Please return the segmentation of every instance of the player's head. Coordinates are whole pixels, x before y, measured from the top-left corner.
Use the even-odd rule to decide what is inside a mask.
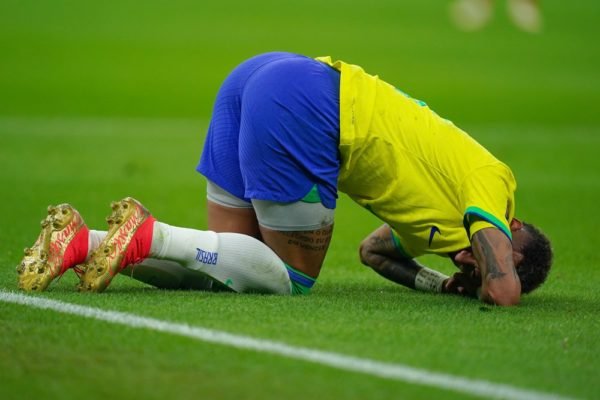
[[[521,293],[528,293],[540,286],[546,279],[550,270],[553,259],[553,253],[550,241],[538,228],[531,224],[523,222],[519,230],[513,230],[513,246],[520,255],[520,259],[516,264],[516,269],[521,282]]]
[[[553,253],[550,241],[538,228],[531,224],[522,222],[515,218],[511,222],[510,227],[512,234],[513,258],[515,267],[521,283],[521,291],[523,294],[531,292],[542,284],[546,279],[549,273],[552,263],[553,257]],[[480,279],[480,273],[475,256],[470,248],[460,251],[451,257],[453,261],[463,272],[467,272],[474,275],[476,279]]]

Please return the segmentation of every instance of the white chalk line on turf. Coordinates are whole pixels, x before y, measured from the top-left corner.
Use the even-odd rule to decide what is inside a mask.
[[[142,328],[154,331],[163,332],[232,347],[279,355],[285,357],[302,360],[343,370],[362,373],[373,376],[454,391],[487,398],[502,399],[543,400],[568,400],[568,397],[519,388],[508,385],[472,379],[415,368],[408,366],[355,357],[336,353],[289,345],[279,342],[228,333],[221,331],[145,317],[123,312],[102,310],[102,309],[0,290],[0,301],[89,318],[135,328]]]

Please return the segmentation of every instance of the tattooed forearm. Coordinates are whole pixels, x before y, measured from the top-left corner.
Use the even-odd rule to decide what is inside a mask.
[[[487,277],[490,279],[496,279],[503,278],[506,274],[506,272],[502,271],[500,265],[510,265],[512,262],[512,252],[500,248],[505,246],[503,243],[498,243],[490,240],[485,230],[481,230],[474,235],[473,239],[473,250],[477,259],[484,264],[485,271],[487,271]]]
[[[389,226],[385,225],[375,231],[361,243],[360,251],[360,255],[362,263],[370,267],[378,274],[394,282],[413,289],[430,292],[442,292],[445,284],[449,277],[439,272],[423,266],[414,259],[410,258],[399,252],[391,230]]]
[[[422,267],[415,260],[405,259],[401,261],[387,259],[377,268],[373,268],[378,274],[392,281],[411,288],[415,289],[415,279],[417,274]]]
[[[481,299],[487,303],[506,306],[519,304],[521,290],[520,283],[514,267],[512,244],[507,236],[498,229],[487,228],[479,231],[473,236],[472,245],[473,251],[482,275]]]
[[[361,261],[366,265],[370,267],[380,275],[392,281],[414,289],[415,285],[415,278],[417,274],[422,267],[415,260],[405,258],[399,255],[395,247],[390,231],[389,227],[383,226],[374,232],[366,239],[362,242],[360,251]]]
[[[398,256],[394,243],[389,234],[386,238],[379,235],[373,235],[369,237],[369,245],[372,251],[374,251],[385,254],[389,255],[391,257]]]

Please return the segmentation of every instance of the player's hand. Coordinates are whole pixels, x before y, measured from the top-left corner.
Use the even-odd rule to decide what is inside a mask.
[[[479,274],[473,270],[469,272],[457,272],[446,280],[442,288],[442,292],[445,293],[455,294],[468,297],[477,297],[477,292],[481,285],[481,278]]]

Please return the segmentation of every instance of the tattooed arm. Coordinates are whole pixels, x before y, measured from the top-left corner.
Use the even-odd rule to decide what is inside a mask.
[[[475,296],[475,287],[480,285],[460,271],[450,278],[436,271],[426,268],[415,260],[401,256],[394,245],[389,227],[385,224],[373,232],[361,243],[360,256],[362,263],[370,267],[380,275],[394,282],[410,288],[468,296]],[[520,294],[520,282],[514,267],[511,242],[499,229],[487,228],[476,233],[472,240],[472,247],[481,275],[482,284],[480,297],[482,301],[492,304],[503,305],[514,305],[519,302]],[[467,291],[467,286],[473,286]]]
[[[361,243],[360,250],[360,257],[363,264],[370,267],[380,275],[394,282],[413,289],[428,291],[439,292],[444,290],[444,284],[448,277],[438,272],[425,267],[413,259],[400,255],[394,244],[389,226],[383,225],[372,233]]]
[[[515,305],[519,303],[521,290],[521,284],[514,266],[512,244],[510,240],[499,230],[494,228],[486,228],[475,233],[472,238],[472,249],[481,273],[482,280],[481,295],[481,299],[487,303],[506,306],[511,305]]]

